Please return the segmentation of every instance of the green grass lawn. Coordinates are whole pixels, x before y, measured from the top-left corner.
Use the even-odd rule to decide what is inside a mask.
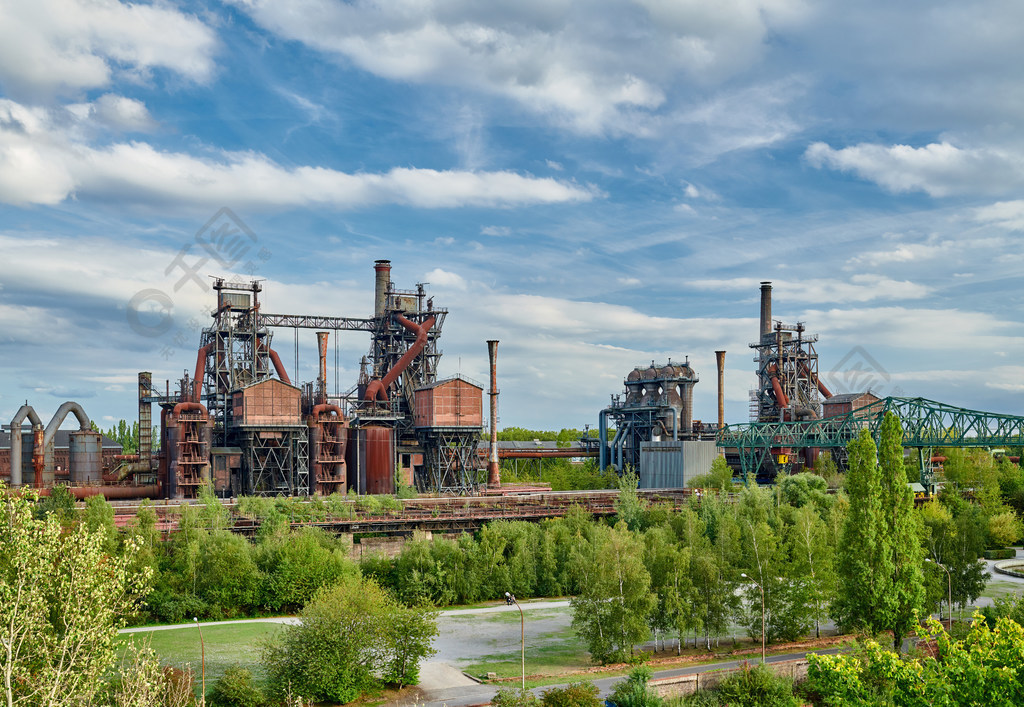
[[[259,683],[266,678],[260,657],[260,649],[263,639],[282,629],[282,625],[274,623],[253,623],[249,624],[206,625],[201,628],[205,646],[206,684],[208,689],[231,665],[238,664],[249,669]],[[162,664],[179,667],[189,664],[195,672],[197,688],[201,680],[201,652],[198,629],[194,627],[143,632],[121,635],[119,640],[122,645],[133,639],[139,646],[147,641],[159,657]]]

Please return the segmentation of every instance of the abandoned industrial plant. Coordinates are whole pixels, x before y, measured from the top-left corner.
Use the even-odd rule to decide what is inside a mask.
[[[92,427],[86,406],[73,400],[65,401],[47,422],[29,401],[19,409],[0,437],[0,477],[13,488],[66,486],[77,499],[100,494],[109,499],[192,499],[207,485],[220,497],[355,494],[393,494],[401,484],[435,496],[464,496],[543,492],[543,486],[503,488],[499,469],[504,461],[596,458],[600,469],[636,472],[640,489],[687,489],[689,479],[707,473],[716,457],[723,456],[739,478],[770,484],[778,474],[809,468],[824,450],[843,468],[846,445],[863,427],[876,430],[885,412],[896,412],[905,430],[904,446],[918,455],[921,491],[929,491],[944,458],[932,455],[936,446],[1014,446],[1024,441],[1024,416],[962,409],[942,402],[912,397],[879,397],[867,390],[834,394],[820,378],[816,339],[805,323],[773,320],[771,282],[760,283],[759,329],[750,333],[757,388],[750,392],[749,421],[726,424],[724,395],[726,350],[714,351],[718,370],[703,373],[717,384],[717,420],[696,419],[692,391],[701,380],[685,352],[670,360],[645,362],[623,373],[623,389],[609,391],[610,405],[593,413],[597,432],[562,446],[498,442],[499,340],[479,341],[489,355],[490,380],[485,384],[460,375],[439,378],[440,345],[447,316],[459,316],[434,299],[422,284],[404,289],[391,280],[391,262],[383,259],[373,263],[374,312],[333,316],[275,313],[273,294],[256,281],[215,279],[211,319],[195,343],[194,372],[172,381],[157,381],[145,370],[138,371],[138,452],[129,454]],[[274,344],[274,333],[290,330],[297,337],[316,337],[320,373],[314,381],[292,381]],[[328,378],[338,376],[337,348],[332,361],[331,347],[341,332],[362,332],[369,342],[356,379],[342,395],[329,395]],[[79,430],[60,430],[68,415],[75,416]]]

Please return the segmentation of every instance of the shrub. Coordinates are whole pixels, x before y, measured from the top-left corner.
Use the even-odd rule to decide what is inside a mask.
[[[552,688],[545,690],[542,694],[541,704],[545,707],[602,707],[603,703],[598,697],[599,689],[592,682],[574,682],[563,688]]]
[[[618,683],[609,699],[617,707],[659,707],[664,704],[663,700],[648,690],[647,685],[653,673],[649,666],[639,666],[630,672],[626,680]]]
[[[266,704],[266,700],[261,690],[254,682],[250,671],[237,665],[233,665],[213,684],[207,696],[207,703],[213,707],[261,707]]]
[[[516,687],[503,687],[498,690],[491,703],[494,707],[537,707],[541,704],[537,697],[531,691]]]
[[[735,673],[719,684],[715,689],[722,703],[735,707],[794,707],[800,703],[794,698],[792,682],[776,675],[766,665],[758,664],[753,667],[747,665],[740,671]]]

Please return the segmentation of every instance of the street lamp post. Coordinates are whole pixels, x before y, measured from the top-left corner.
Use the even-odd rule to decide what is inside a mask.
[[[951,631],[952,619],[951,585],[951,574],[945,566],[930,558],[926,558],[926,561],[936,565],[942,569],[947,574],[948,586],[948,620],[949,628]]]
[[[201,664],[202,686],[202,704],[205,704],[206,687],[205,682],[205,646],[200,625],[196,616],[192,619],[195,623],[199,632],[201,647]]]
[[[745,573],[741,573],[741,577],[748,579],[752,582],[759,588],[761,596],[761,614],[762,632],[761,636],[762,640],[762,663],[766,663],[766,630],[765,607],[765,603],[764,590],[763,586]]]
[[[518,603],[514,595],[506,591],[505,595],[507,602],[515,604],[519,610],[521,615],[521,655],[522,677],[522,689],[525,690],[525,620],[522,608]]]

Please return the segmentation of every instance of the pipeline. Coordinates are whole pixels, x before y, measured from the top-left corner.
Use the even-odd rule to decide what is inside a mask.
[[[41,420],[31,406],[25,404],[18,411],[11,422],[10,431],[10,460],[11,464],[10,475],[10,483],[12,487],[22,486],[22,437],[21,433],[22,423],[26,417],[31,421],[34,431],[42,428]],[[36,449],[36,439],[37,435],[33,432],[34,448],[33,460],[35,464],[37,455],[41,450]],[[39,475],[38,468],[35,475]]]
[[[778,368],[774,365],[767,370],[770,378],[777,406],[783,408],[789,407],[789,400],[782,388],[778,376]]]
[[[213,344],[208,344],[198,350],[197,360],[195,369],[195,373],[192,385],[192,393],[191,397],[192,401],[199,402],[202,389],[202,385],[205,372],[206,361]]]
[[[83,500],[93,496],[101,495],[108,500],[138,499],[145,498],[155,499],[160,497],[160,490],[157,484],[141,486],[69,486],[64,488],[77,500]],[[39,496],[43,497],[51,495],[52,488],[37,489]]]
[[[497,377],[496,369],[498,340],[487,340],[489,356],[490,374],[490,411],[489,415],[490,435],[488,465],[488,486],[494,488],[500,487],[500,471],[497,441],[497,420],[498,400]]]
[[[172,413],[175,418],[178,418],[182,412],[196,411],[204,414],[208,419],[209,415],[207,409],[200,402],[194,402],[188,401],[177,403],[173,409]]]
[[[319,419],[320,415],[324,413],[334,413],[339,419],[339,421],[343,419],[343,413],[340,407],[333,404],[322,403],[313,407],[307,422],[308,426],[314,426]]]
[[[282,362],[277,352],[268,346],[265,346],[266,349],[277,373],[279,378],[285,383],[290,385],[290,379]]]
[[[827,399],[831,398],[833,395],[817,375],[813,374],[807,366],[808,365],[801,363],[801,369],[805,376],[814,382],[822,396]]]
[[[395,317],[398,322],[409,331],[416,334],[415,341],[395,365],[382,379],[371,381],[367,386],[364,396],[364,401],[371,402],[379,400],[387,401],[387,388],[396,381],[399,376],[425,347],[428,339],[428,333],[435,321],[434,317],[427,318],[422,325],[418,325],[397,313]]]

